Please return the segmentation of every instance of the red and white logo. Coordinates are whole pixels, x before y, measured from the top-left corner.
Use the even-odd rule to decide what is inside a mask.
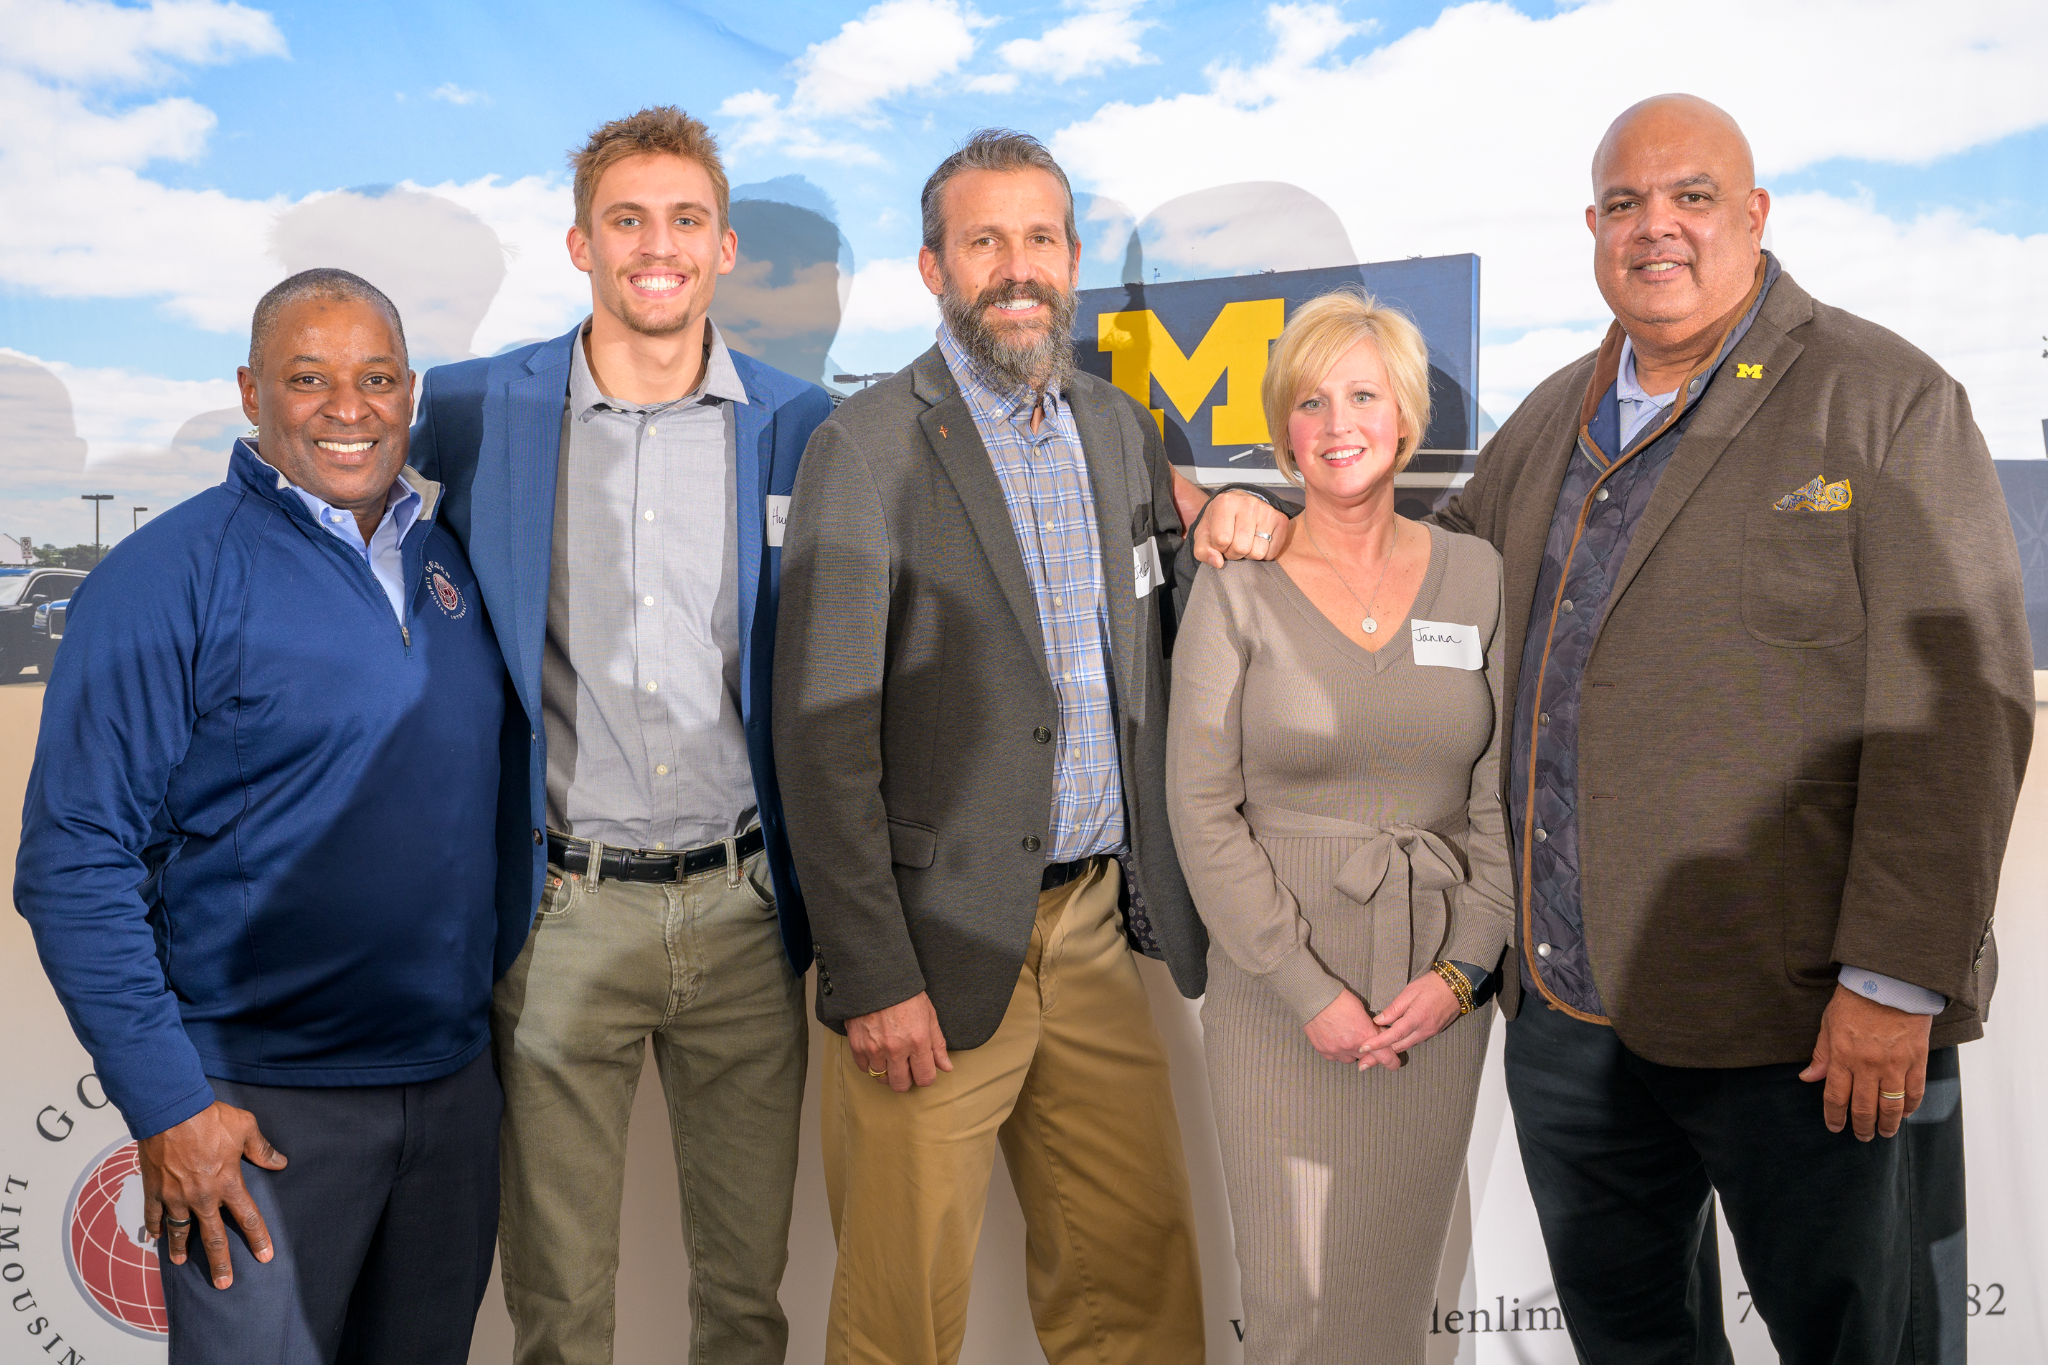
[[[466,602],[445,567],[434,561],[429,561],[424,565],[436,602],[450,619],[461,619],[466,613]]]
[[[137,1143],[125,1139],[108,1148],[86,1167],[65,1208],[65,1260],[81,1293],[109,1323],[135,1336],[154,1341],[165,1340],[169,1331],[156,1242],[144,1226],[144,1195]]]

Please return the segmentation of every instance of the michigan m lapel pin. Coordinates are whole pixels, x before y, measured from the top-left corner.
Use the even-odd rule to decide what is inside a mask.
[[[1761,379],[1763,375],[1763,367],[1760,363],[1756,364],[1746,364],[1738,362],[1735,366],[1736,377],[1740,379]]]

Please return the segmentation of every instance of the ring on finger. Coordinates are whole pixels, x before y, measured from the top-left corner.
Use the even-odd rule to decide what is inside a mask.
[[[175,1231],[184,1231],[190,1228],[194,1220],[190,1217],[182,1218],[173,1218],[166,1216],[163,1220],[164,1225],[167,1229]]]
[[[1882,1100],[1895,1101],[1903,1101],[1906,1097],[1906,1092],[1889,1092],[1880,1090],[1879,1097]]]
[[[879,1071],[868,1069],[867,1074],[872,1078],[885,1078],[888,1074],[886,1069]]]

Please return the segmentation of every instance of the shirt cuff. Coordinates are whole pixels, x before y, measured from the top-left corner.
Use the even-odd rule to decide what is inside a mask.
[[[1948,1001],[1946,997],[1930,989],[1875,972],[1845,964],[1840,968],[1838,979],[1841,984],[1856,993],[1875,1002],[1907,1013],[1923,1015],[1938,1015],[1946,1009]]]

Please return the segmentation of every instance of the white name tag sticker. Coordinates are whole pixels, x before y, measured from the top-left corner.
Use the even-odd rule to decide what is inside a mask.
[[[1411,622],[1411,640],[1414,662],[1419,666],[1449,667],[1467,671],[1476,671],[1484,667],[1484,652],[1479,639],[1476,625],[1431,621],[1414,618]]]
[[[1141,600],[1162,585],[1164,578],[1163,568],[1158,549],[1156,537],[1148,537],[1133,547],[1135,596]]]
[[[780,547],[783,543],[791,499],[789,495],[766,495],[766,542],[769,547]]]

